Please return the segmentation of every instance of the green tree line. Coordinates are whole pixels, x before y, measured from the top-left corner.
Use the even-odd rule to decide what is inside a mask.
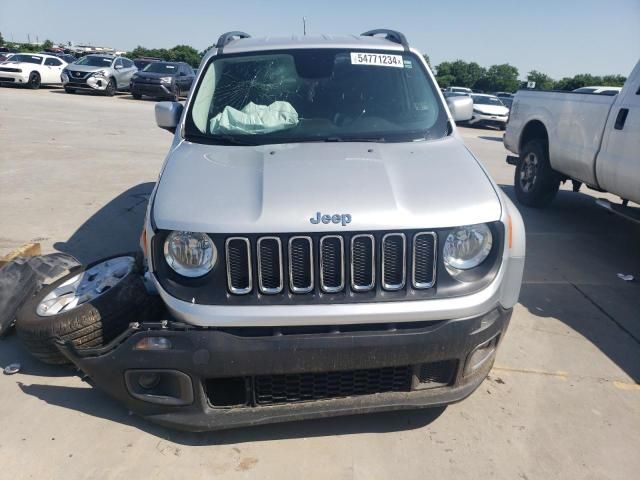
[[[442,62],[435,67],[436,79],[441,87],[456,86],[466,87],[487,92],[505,91],[512,92],[525,87],[526,83],[519,80],[519,72],[517,68],[507,63],[491,66],[487,68],[481,66],[475,62],[468,62],[460,60]],[[610,86],[622,86],[627,78],[617,74],[598,76],[584,73],[556,80],[544,73],[533,69],[527,75],[527,80],[536,82],[535,89],[546,90],[571,90],[585,86],[593,85]],[[188,63],[194,67],[198,66],[203,56],[212,46],[201,52],[188,45],[178,45],[170,49],[162,48],[149,48],[138,46],[126,55],[131,58],[144,57],[156,57],[172,61],[180,61]],[[51,47],[54,43],[46,39],[41,45],[14,43],[9,46],[24,52],[38,52]],[[6,45],[0,32],[0,46]],[[428,55],[424,55],[426,62],[431,65]]]
[[[489,92],[504,91],[513,92],[520,88],[526,88],[526,83],[519,80],[519,72],[517,68],[507,63],[498,65],[493,65],[488,68],[483,67],[475,62],[466,62],[461,60],[443,62],[435,67],[436,79],[441,87],[458,86]],[[542,72],[533,70],[527,73],[527,81],[535,81],[535,89],[542,90],[572,90],[586,86],[622,86],[626,80],[624,76],[616,74],[601,76],[596,76],[589,74],[578,74],[572,77],[567,77],[557,80]]]

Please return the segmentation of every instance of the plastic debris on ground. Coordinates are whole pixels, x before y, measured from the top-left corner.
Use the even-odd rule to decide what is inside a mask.
[[[629,274],[618,273],[617,276],[619,278],[622,280],[627,281],[627,282],[634,281],[634,276]]]
[[[12,375],[18,373],[21,369],[21,365],[17,363],[13,363],[4,368],[4,371],[3,369],[5,375]]]

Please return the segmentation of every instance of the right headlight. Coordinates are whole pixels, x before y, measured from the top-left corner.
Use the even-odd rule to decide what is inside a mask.
[[[446,266],[456,270],[468,270],[476,267],[482,263],[488,256],[491,251],[493,240],[491,231],[486,224],[473,225],[458,227],[454,228],[448,235],[445,242],[443,250],[443,259]]]
[[[180,231],[174,231],[169,234],[164,244],[164,255],[168,265],[176,272],[181,275],[192,278],[202,276],[211,271],[215,264],[217,259],[217,250],[214,243],[208,235],[203,233]]]

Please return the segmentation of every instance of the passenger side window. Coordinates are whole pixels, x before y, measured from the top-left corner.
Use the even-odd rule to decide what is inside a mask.
[[[124,58],[123,57],[122,61],[124,65],[125,68],[130,68],[134,66],[134,64],[131,60]]]
[[[123,66],[122,60],[121,58],[117,58],[114,64],[114,68],[121,67]]]
[[[59,59],[53,58],[46,58],[44,64],[47,66],[60,66],[62,63]]]

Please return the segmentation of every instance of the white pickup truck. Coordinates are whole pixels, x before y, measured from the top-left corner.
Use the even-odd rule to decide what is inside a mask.
[[[579,189],[582,182],[594,190],[610,192],[622,198],[624,208],[629,201],[640,203],[640,61],[635,67],[620,93],[614,96],[568,92],[519,91],[515,96],[504,138],[504,146],[516,155],[507,157],[507,162],[516,166],[514,182],[516,195],[519,202],[532,207],[543,207],[550,203],[556,195],[561,182],[572,179],[575,192]],[[598,202],[620,213],[626,209],[603,202]]]

